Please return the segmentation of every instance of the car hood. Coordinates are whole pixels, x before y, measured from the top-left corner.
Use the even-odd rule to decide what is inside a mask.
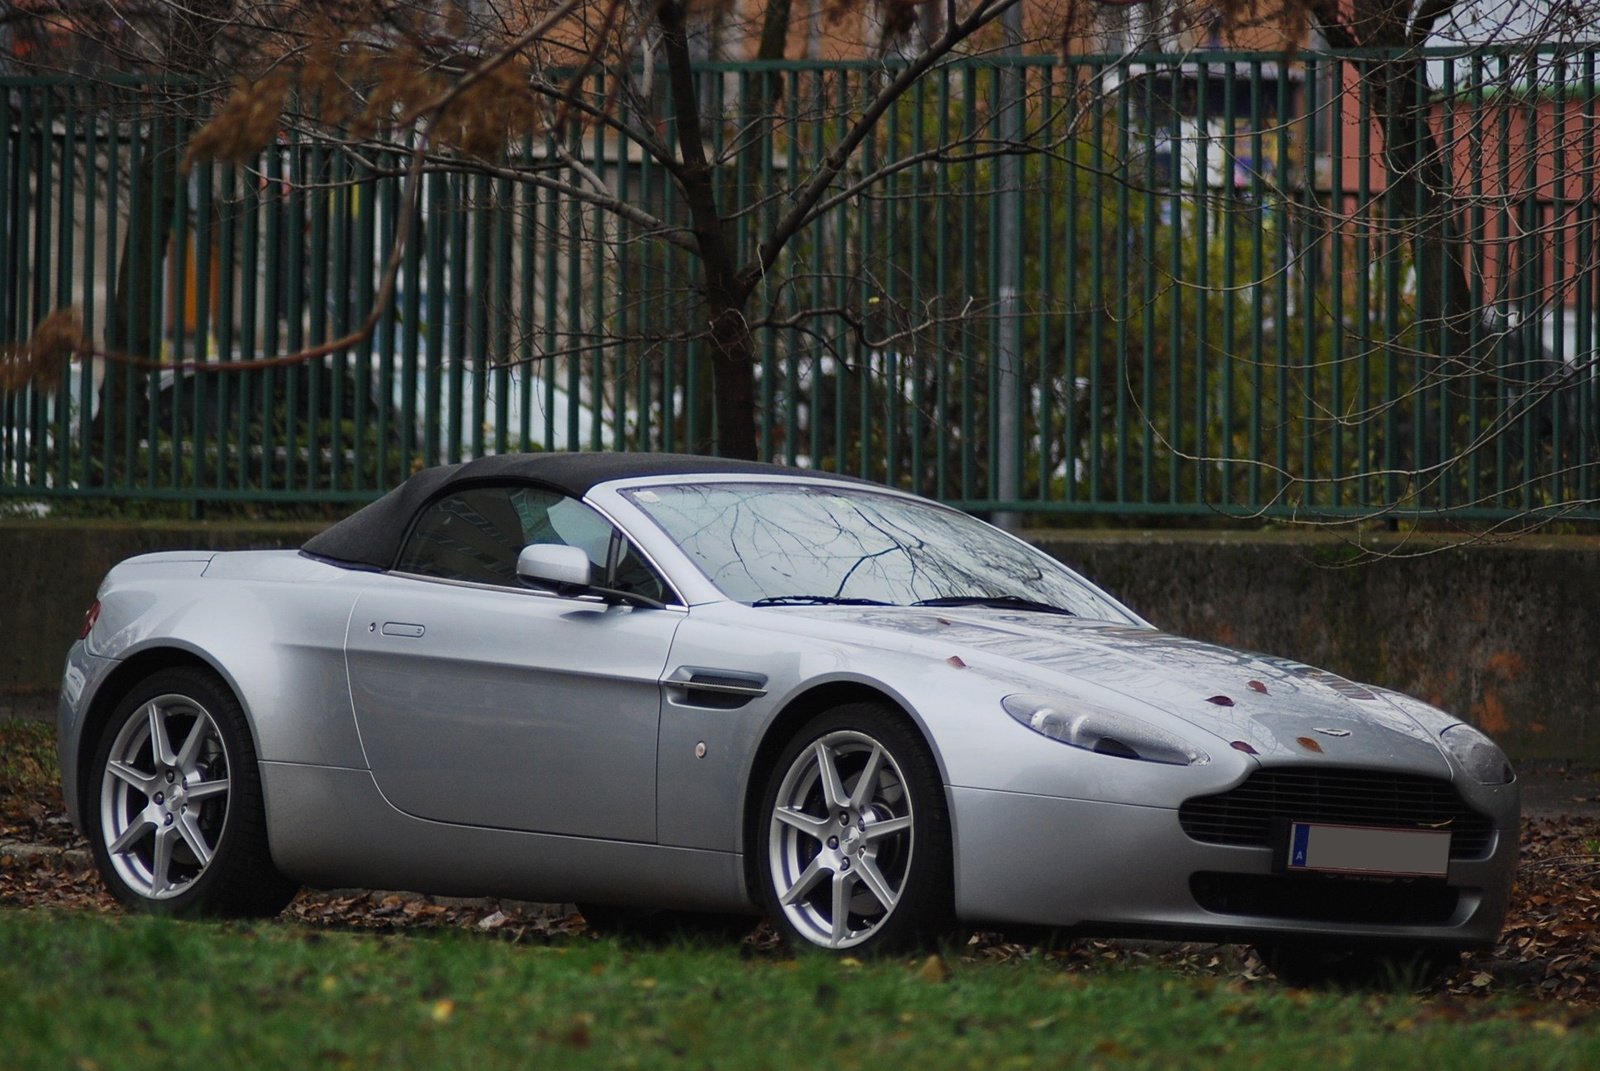
[[[867,607],[787,607],[783,613],[863,626],[889,646],[903,647],[906,639],[940,657],[952,657],[997,677],[1017,679],[1016,692],[1045,691],[1083,698],[1103,689],[1171,714],[1262,760],[1354,763],[1451,776],[1451,770],[1432,733],[1373,689],[1300,663],[1188,639],[1152,629],[1108,624],[1061,616],[976,608]],[[1094,689],[1074,689],[1075,682],[1088,682]]]

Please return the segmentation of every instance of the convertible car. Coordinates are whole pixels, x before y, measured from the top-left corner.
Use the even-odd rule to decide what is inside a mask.
[[[135,908],[182,914],[275,914],[301,885],[372,887],[562,902],[603,909],[766,914],[790,941],[841,950],[904,949],[968,924],[1251,941],[1289,969],[1366,956],[1439,953],[1493,942],[1504,920],[1517,848],[1520,791],[1503,753],[1478,730],[1420,701],[1301,664],[1166,635],[1042,551],[960,512],[861,480],[758,464],[673,455],[503,455],[425,471],[294,551],[158,553],[133,558],[110,571],[67,659],[58,725],[65,798],[114,895]]]

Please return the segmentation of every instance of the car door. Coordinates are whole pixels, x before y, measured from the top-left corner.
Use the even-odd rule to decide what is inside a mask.
[[[418,817],[454,823],[644,842],[655,840],[656,752],[661,700],[660,681],[681,612],[610,605],[591,598],[561,597],[522,586],[515,578],[516,554],[528,542],[558,542],[580,546],[603,568],[613,530],[606,520],[578,500],[529,486],[491,486],[456,492],[426,506],[408,539],[396,569],[380,577],[358,598],[348,629],[346,653],[354,709],[368,761],[380,789],[394,806]],[[635,586],[660,582],[635,553],[630,575]]]

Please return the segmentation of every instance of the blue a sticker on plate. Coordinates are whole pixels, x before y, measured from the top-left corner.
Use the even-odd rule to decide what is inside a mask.
[[[1397,876],[1444,877],[1448,870],[1451,833],[1446,830],[1421,830],[1295,822],[1291,825],[1287,866],[1290,870]]]

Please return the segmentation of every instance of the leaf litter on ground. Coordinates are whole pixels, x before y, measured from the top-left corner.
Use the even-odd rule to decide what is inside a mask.
[[[1600,819],[1578,816],[1534,816],[1523,820],[1520,859],[1508,920],[1494,949],[1471,952],[1426,991],[1435,998],[1426,1014],[1448,1018],[1486,996],[1504,995],[1541,1004],[1565,1004],[1579,1020],[1600,1004]],[[18,734],[11,723],[0,722],[0,906],[116,914],[122,911],[88,863],[88,846],[66,820],[51,755],[43,754],[37,732]],[[585,939],[592,931],[571,905],[545,905],[489,899],[459,899],[365,890],[302,891],[281,916],[302,926],[389,933],[447,927],[519,943]],[[1042,957],[1065,971],[1091,971],[1117,965],[1150,965],[1245,988],[1273,979],[1252,949],[1238,945],[1081,939],[1054,948],[1012,939],[1003,933],[979,932],[961,949],[960,960],[971,963],[1001,963]],[[747,955],[785,955],[772,928],[763,922],[743,942]],[[919,959],[914,966],[930,978],[947,976]],[[1568,1023],[1547,1009],[1539,1022]]]

